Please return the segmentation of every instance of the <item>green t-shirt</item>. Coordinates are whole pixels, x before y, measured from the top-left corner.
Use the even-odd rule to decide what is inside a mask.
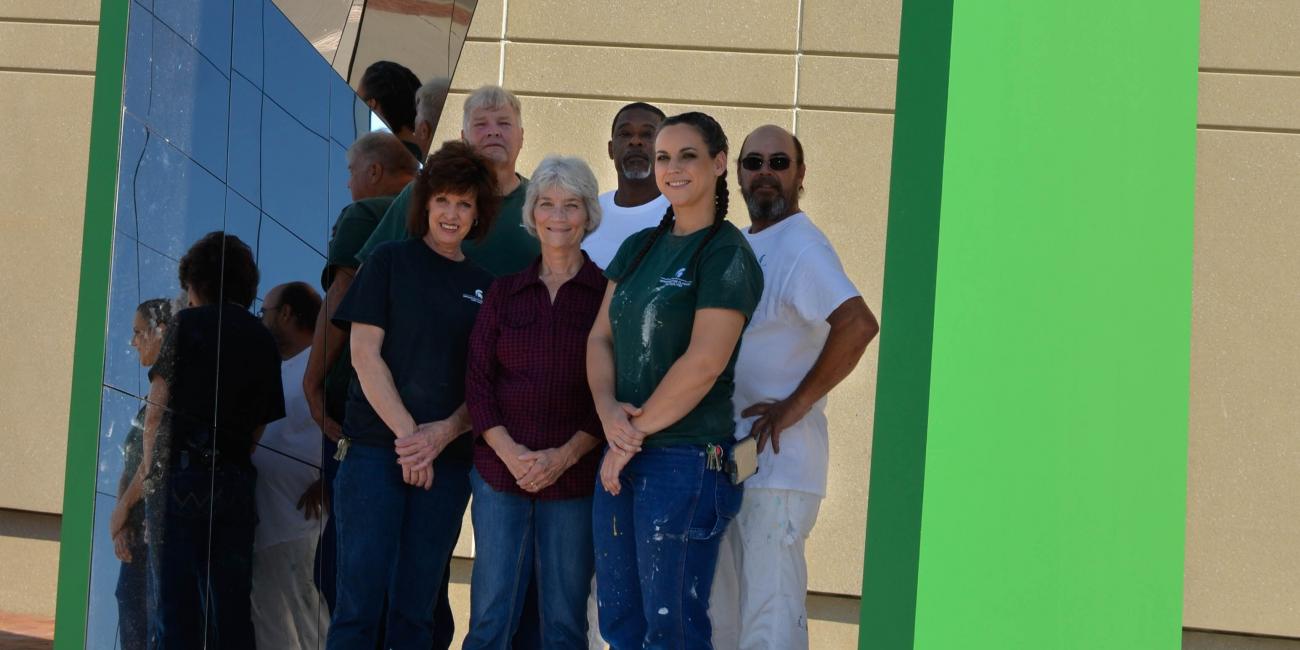
[[[467,257],[496,277],[523,271],[540,253],[539,241],[522,227],[522,211],[527,189],[528,180],[520,176],[520,185],[508,195],[504,197],[496,222],[483,242],[464,241],[462,248]],[[364,261],[376,247],[383,243],[408,238],[406,223],[413,185],[409,183],[392,203],[369,239],[358,254],[358,259]]]
[[[763,292],[762,270],[741,231],[726,221],[697,258],[695,269],[689,268],[693,256],[709,229],[682,236],[663,233],[629,276],[619,279],[655,229],[646,229],[627,238],[605,272],[610,280],[618,283],[609,307],[616,372],[616,399],[639,406],[645,403],[674,363],[688,349],[696,311],[705,307],[739,310],[748,322]],[[732,396],[734,370],[739,348],[739,342],[722,373],[696,407],[680,420],[646,439],[645,446],[717,443],[731,438],[734,431]]]
[[[328,248],[327,264],[322,271],[321,286],[327,291],[333,282],[336,270],[341,267],[355,269],[359,267],[358,251],[368,239],[394,200],[393,195],[359,200],[345,207],[334,225]],[[347,338],[337,343],[342,346],[341,354],[327,372],[325,380],[325,402],[327,415],[341,423],[347,398],[348,388],[354,375]],[[336,344],[327,340],[326,346]]]

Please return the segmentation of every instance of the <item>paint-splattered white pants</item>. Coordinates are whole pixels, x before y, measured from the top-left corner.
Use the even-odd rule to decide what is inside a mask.
[[[804,650],[809,647],[806,596],[808,579],[805,555],[805,542],[815,523],[821,502],[821,496],[799,491],[747,487],[740,512],[724,535],[717,566],[709,610],[715,650]]]

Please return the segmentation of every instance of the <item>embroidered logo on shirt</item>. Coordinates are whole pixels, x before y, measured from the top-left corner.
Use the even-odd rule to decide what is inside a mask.
[[[480,288],[479,290],[475,290],[474,294],[463,294],[462,297],[470,301],[480,305],[483,303],[483,292]]]
[[[681,287],[688,287],[692,285],[692,281],[681,279],[686,270],[684,267],[678,269],[673,277],[661,277],[659,280],[660,284],[664,286]]]

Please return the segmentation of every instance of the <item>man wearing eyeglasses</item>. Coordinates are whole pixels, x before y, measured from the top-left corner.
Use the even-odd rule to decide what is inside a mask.
[[[830,437],[824,411],[827,393],[851,373],[880,326],[844,270],[830,241],[798,206],[806,170],[802,145],[795,136],[778,126],[766,125],[749,134],[742,145],[738,165],[738,180],[753,224],[745,233],[764,272],[764,293],[743,336],[735,371],[736,436],[756,436],[759,450],[758,472],[746,481],[742,508],[724,536],[710,605],[714,646],[720,650],[797,649],[809,648],[806,609],[807,575],[804,546],[826,492]]]

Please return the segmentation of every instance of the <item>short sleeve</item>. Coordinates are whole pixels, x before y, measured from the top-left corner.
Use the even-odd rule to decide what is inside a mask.
[[[702,254],[696,276],[699,288],[696,309],[711,308],[733,309],[742,313],[748,323],[757,305],[763,291],[763,277],[761,269],[752,251],[746,243],[728,243],[712,247]]]
[[[327,290],[333,279],[335,269],[340,267],[354,269],[360,266],[359,252],[373,232],[373,221],[370,217],[371,208],[360,202],[354,202],[342,211],[337,222],[335,233],[329,245],[326,268],[322,275],[322,287]]]
[[[612,282],[617,282],[627,271],[632,259],[640,249],[649,233],[653,232],[653,229],[647,229],[634,234],[625,239],[604,271],[604,275]]]
[[[413,183],[406,186],[397,196],[389,206],[379,223],[366,241],[355,254],[355,258],[361,263],[365,263],[380,245],[392,241],[400,241],[407,238],[406,222],[408,209],[411,199]]]
[[[369,261],[362,266],[344,298],[337,309],[333,319],[334,325],[347,330],[352,323],[363,323],[387,330],[390,312],[389,305],[393,260],[400,243],[391,243],[376,249]]]
[[[847,276],[837,255],[830,246],[820,243],[807,247],[795,260],[788,281],[788,286],[796,289],[783,294],[789,296],[796,311],[806,322],[824,322],[831,313],[846,301],[861,294]]]

